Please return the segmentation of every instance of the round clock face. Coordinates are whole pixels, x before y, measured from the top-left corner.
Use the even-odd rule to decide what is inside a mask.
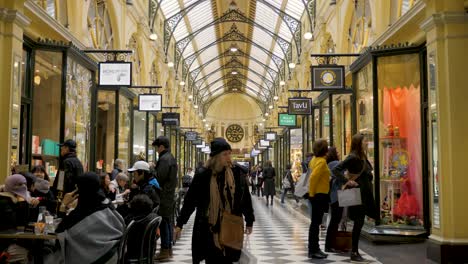
[[[324,71],[321,76],[322,83],[325,85],[330,85],[334,84],[336,80],[336,76],[334,72],[330,71]]]
[[[229,126],[228,126],[225,133],[226,134],[226,138],[231,142],[235,142],[233,143],[239,142],[243,139],[244,135],[244,131],[242,127],[240,125],[234,124]]]

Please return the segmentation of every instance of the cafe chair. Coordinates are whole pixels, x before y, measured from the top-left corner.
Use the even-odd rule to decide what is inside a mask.
[[[119,249],[119,264],[135,263],[146,264],[153,263],[153,257],[156,246],[156,241],[158,238],[156,235],[156,230],[159,226],[161,222],[162,218],[153,213],[152,213],[140,221],[149,222],[145,227],[142,239],[142,243],[140,246],[140,252],[138,255],[138,257],[129,259],[127,256],[127,245],[129,234],[136,231],[136,229],[138,226],[135,220],[131,221],[127,227],[122,237]]]

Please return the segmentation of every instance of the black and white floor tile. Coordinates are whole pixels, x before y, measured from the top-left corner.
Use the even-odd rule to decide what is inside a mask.
[[[290,206],[276,203],[272,206],[265,206],[265,199],[254,196],[253,201],[256,219],[253,230],[253,234],[246,238],[246,247],[257,259],[257,264],[310,263],[317,263],[321,264],[330,263],[350,263],[349,254],[329,254],[328,258],[323,260],[308,259],[307,254],[308,231],[310,223],[310,219],[298,212],[286,207]],[[173,249],[174,257],[171,263],[192,263],[191,254],[191,233],[193,226],[194,214],[188,224],[184,227],[181,239],[179,239]],[[360,251],[361,255],[368,260],[373,260],[373,263],[380,263],[373,257],[368,255],[364,252]],[[324,248],[324,232],[322,232],[320,244],[322,249]]]

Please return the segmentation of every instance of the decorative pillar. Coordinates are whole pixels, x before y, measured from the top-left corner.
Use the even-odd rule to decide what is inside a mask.
[[[466,63],[468,56],[466,49],[468,45],[468,14],[464,11],[464,0],[426,0],[428,17],[420,26],[426,32],[428,61],[429,107],[436,110],[437,127],[429,127],[429,138],[438,138],[437,148],[433,147],[434,142],[429,140],[429,149],[430,161],[437,157],[438,163],[428,165],[432,168],[431,177],[430,199],[431,209],[431,233],[427,251],[427,258],[440,263],[457,263],[468,258],[468,205],[465,193],[468,185],[468,177],[466,177],[466,161],[468,146],[466,138],[468,131],[468,124],[466,120],[468,91],[466,87]],[[438,183],[438,196],[434,188]],[[433,165],[437,169],[432,169]]]
[[[21,94],[21,88],[23,84],[21,77],[21,72],[23,37],[23,30],[30,24],[30,20],[23,14],[24,0],[12,1],[4,0],[0,0],[0,57],[3,61],[0,65],[0,120],[2,120],[2,126],[0,126],[0,166],[0,182],[4,182],[6,176],[11,175],[11,166],[15,164],[15,159],[19,159],[19,145]]]

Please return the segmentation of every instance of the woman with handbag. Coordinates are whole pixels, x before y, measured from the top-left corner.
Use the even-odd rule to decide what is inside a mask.
[[[196,210],[195,221],[192,236],[192,257],[193,263],[200,263],[203,259],[207,264],[214,263],[231,263],[239,260],[243,244],[244,230],[244,218],[246,227],[245,233],[251,234],[254,218],[251,197],[246,179],[243,175],[242,168],[238,165],[231,166],[231,146],[222,138],[215,138],[211,143],[210,159],[206,162],[206,168],[200,171],[194,176],[191,186],[186,195],[184,204],[177,221],[175,232],[176,239],[180,237],[182,227],[189,219],[192,213]]]
[[[284,177],[283,178],[282,184],[283,190],[281,197],[281,203],[284,204],[284,200],[286,195],[288,191],[291,191],[296,201],[296,203],[299,203],[299,198],[295,196],[294,195],[295,187],[294,182],[292,177],[291,168],[292,168],[291,164],[287,164],[286,169],[286,173]]]
[[[328,255],[321,251],[319,244],[319,231],[323,216],[326,211],[328,211],[329,197],[329,187],[330,171],[327,166],[326,157],[328,150],[328,144],[326,140],[321,139],[314,142],[313,147],[313,151],[315,156],[310,162],[309,167],[312,172],[309,181],[309,199],[312,206],[311,222],[309,230],[309,252],[308,254],[309,258],[322,259],[327,258]]]
[[[372,167],[368,160],[365,152],[367,144],[363,135],[358,133],[352,137],[351,148],[350,153],[347,158],[338,164],[332,171],[335,178],[333,182],[331,198],[332,202],[332,213],[330,227],[327,233],[327,241],[330,246],[330,241],[333,237],[335,229],[334,224],[340,221],[343,209],[339,207],[337,200],[340,198],[335,193],[340,189],[359,188],[361,197],[361,205],[351,206],[348,209],[349,218],[354,221],[352,236],[352,242],[351,261],[359,263],[365,263],[369,262],[359,254],[359,240],[364,221],[366,215],[375,220],[378,212],[376,208],[372,190],[372,179],[373,181]],[[345,171],[347,171],[347,175],[345,177]]]

